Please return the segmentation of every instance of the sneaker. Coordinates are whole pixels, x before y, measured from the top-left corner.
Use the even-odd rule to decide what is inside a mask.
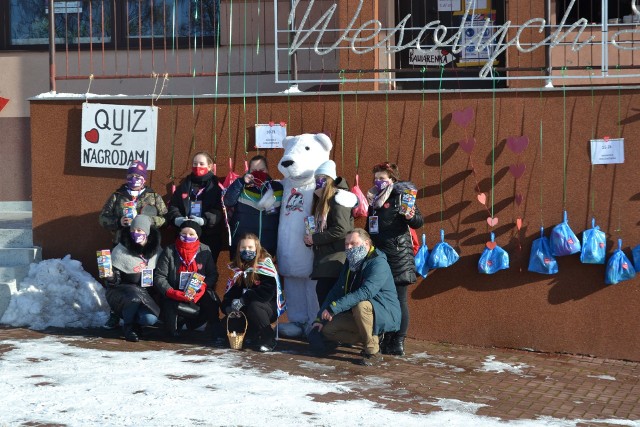
[[[260,352],[265,353],[270,352],[274,350],[277,344],[277,342],[276,340],[272,340],[271,342],[261,345],[260,346],[258,349]]]
[[[106,323],[103,326],[104,329],[112,330],[118,327],[120,322],[120,317],[113,312],[110,312],[110,316]]]
[[[378,353],[372,354],[363,353],[363,354],[362,358],[357,360],[356,364],[363,366],[375,366],[379,364],[383,361],[383,357],[379,351]]]

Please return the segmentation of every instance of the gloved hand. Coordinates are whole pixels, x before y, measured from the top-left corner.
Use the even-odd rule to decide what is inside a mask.
[[[166,292],[166,296],[171,299],[180,302],[191,302],[184,294],[184,293],[185,292],[171,288]]]
[[[231,306],[234,311],[240,311],[241,309],[244,305],[241,299],[234,299],[232,302]]]
[[[201,228],[204,224],[204,219],[200,217],[194,216],[190,216],[189,219],[197,223]]]
[[[174,223],[176,227],[180,227],[183,222],[189,218],[183,217],[177,217],[174,219]]]
[[[194,295],[193,302],[196,303],[201,299],[205,292],[207,288],[207,287],[206,283],[203,283],[199,291]]]

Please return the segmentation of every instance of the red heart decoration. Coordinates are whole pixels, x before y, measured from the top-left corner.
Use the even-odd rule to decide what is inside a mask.
[[[599,243],[599,247],[601,248],[604,248],[605,247],[605,243],[601,243],[603,242]]]
[[[99,140],[99,133],[97,129],[94,128],[90,130],[86,132],[85,132],[84,136],[87,141],[94,144],[97,144]]]
[[[467,139],[459,141],[458,142],[458,143],[461,149],[468,154],[471,154],[474,148],[476,142],[475,138],[472,137]]]
[[[515,203],[519,206],[520,206],[523,200],[523,198],[522,194],[516,194],[515,199]]]
[[[527,136],[522,136],[518,137],[507,137],[507,145],[511,151],[517,154],[521,154],[527,147],[529,143],[529,140]]]
[[[522,163],[517,163],[509,166],[509,171],[515,179],[519,179],[524,173],[526,169],[526,165]]]
[[[452,114],[452,118],[455,123],[461,127],[465,127],[469,125],[474,117],[474,110],[472,107],[468,107],[463,110],[459,111],[454,111]]]
[[[628,270],[628,265],[626,262],[622,264],[622,268],[626,270],[627,268]]]
[[[488,217],[487,220],[488,225],[492,227],[496,226],[498,223],[498,218],[496,217]]]
[[[493,241],[489,241],[485,244],[488,249],[492,250],[496,248],[497,244],[497,242]]]
[[[0,111],[2,111],[9,101],[9,99],[2,97],[0,97]]]
[[[517,229],[520,230],[522,226],[522,220],[521,218],[517,218],[516,223]]]
[[[477,195],[477,198],[480,203],[484,205],[486,205],[486,194],[482,193],[481,193]]]

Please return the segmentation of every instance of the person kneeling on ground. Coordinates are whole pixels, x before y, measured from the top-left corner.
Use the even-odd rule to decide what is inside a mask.
[[[106,298],[114,315],[123,318],[123,333],[126,341],[138,342],[143,326],[150,326],[157,322],[160,310],[153,297],[153,272],[161,249],[159,232],[153,225],[153,219],[145,215],[138,215],[131,221],[129,229],[119,235],[120,243],[113,249],[112,256],[113,276],[105,278]]]
[[[247,339],[256,344],[256,348],[262,352],[270,352],[276,347],[275,333],[271,325],[277,318],[277,308],[278,278],[276,269],[269,253],[262,248],[260,241],[256,235],[251,233],[245,233],[238,242],[234,259],[229,265],[232,275],[228,282],[222,305],[223,311],[228,314],[234,311],[241,311],[246,315],[248,323],[247,334]]]
[[[357,363],[366,366],[373,365],[382,360],[379,345],[379,335],[388,332],[397,331],[400,325],[401,312],[392,274],[384,253],[375,248],[368,233],[364,229],[356,228],[347,234],[345,242],[345,250],[347,261],[339,277],[321,307],[309,337],[310,346],[314,352],[321,354],[327,351],[324,340],[336,343],[363,344],[362,359]]]
[[[218,274],[211,252],[208,246],[200,242],[201,229],[197,222],[190,220],[186,220],[181,223],[179,236],[174,243],[166,247],[158,260],[154,283],[163,297],[163,304],[162,308],[165,330],[170,337],[178,337],[184,323],[190,331],[196,329],[207,322],[207,330],[214,331],[218,329],[220,303],[215,291]],[[202,285],[194,294],[188,292],[189,288],[196,287]],[[195,273],[199,274],[204,279],[201,283]]]

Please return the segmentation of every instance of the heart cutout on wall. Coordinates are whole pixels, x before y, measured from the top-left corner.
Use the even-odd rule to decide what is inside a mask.
[[[492,250],[496,248],[497,244],[495,241],[490,241],[486,242],[486,247],[491,250]]]
[[[521,218],[517,218],[516,223],[517,229],[520,230],[522,226],[522,220]]]
[[[488,225],[492,227],[495,227],[498,223],[498,218],[496,217],[488,217],[487,220]]]
[[[486,205],[486,194],[482,193],[481,193],[477,195],[477,198],[480,203],[484,205]]]
[[[454,111],[452,114],[452,118],[454,122],[458,125],[462,127],[466,127],[470,124],[474,117],[474,110],[472,107],[468,107],[460,111]]]
[[[521,154],[527,147],[529,143],[529,138],[526,136],[512,137],[507,137],[507,145],[510,150],[517,154]]]
[[[526,169],[526,165],[522,163],[517,163],[509,166],[509,171],[515,179],[519,179],[524,173]]]
[[[465,139],[457,142],[462,150],[468,154],[471,154],[474,148],[476,142],[475,138],[471,137],[472,138]]]
[[[99,133],[97,129],[94,128],[90,130],[86,132],[85,132],[84,136],[87,141],[94,144],[97,144],[99,140]]]

